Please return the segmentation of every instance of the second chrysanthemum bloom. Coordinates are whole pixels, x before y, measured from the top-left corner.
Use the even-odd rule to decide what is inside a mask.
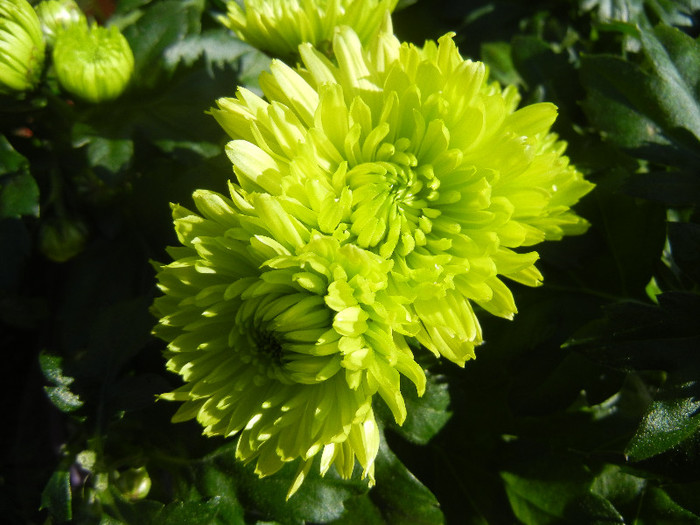
[[[373,480],[373,465],[380,439],[371,404],[376,393],[387,403],[398,423],[403,423],[407,413],[400,388],[400,374],[409,378],[422,396],[426,382],[422,368],[415,362],[407,341],[419,328],[388,279],[392,262],[335,236],[308,229],[296,214],[286,212],[280,198],[265,194],[250,194],[232,185],[231,199],[204,190],[193,195],[199,214],[174,206],[175,225],[182,247],[170,250],[175,262],[159,267],[158,281],[164,295],[154,302],[154,311],[160,320],[154,333],[168,342],[168,369],[181,375],[186,384],[162,398],[184,402],[172,420],[197,419],[208,435],[239,436],[236,457],[245,461],[256,460],[256,472],[262,476],[275,473],[286,463],[301,458],[298,474],[289,494],[298,488],[317,454],[324,472],[333,464],[344,478],[350,478],[357,458],[366,476]]]

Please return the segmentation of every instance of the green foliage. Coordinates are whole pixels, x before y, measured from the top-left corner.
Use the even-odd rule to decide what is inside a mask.
[[[416,444],[425,445],[442,429],[452,415],[449,409],[450,399],[447,382],[443,376],[427,373],[426,393],[419,398],[413,385],[406,381],[402,381],[402,388],[407,410],[407,417],[405,422],[400,426],[396,424],[393,417],[387,407],[383,404],[378,404],[377,411],[379,416],[387,427],[408,441]]]
[[[697,100],[700,78],[697,64],[700,59],[700,47],[696,41],[673,27],[661,25],[653,29],[637,29],[644,60],[639,63],[632,63],[618,56],[596,55],[585,57],[582,61],[582,81],[588,92],[585,108],[591,121],[614,142],[626,148],[635,149],[638,156],[666,165],[692,168],[697,166],[700,135],[700,107]]]
[[[70,476],[70,472],[58,470],[54,472],[42,494],[40,508],[49,510],[47,511],[60,522],[70,521],[72,517]]]
[[[0,481],[0,510],[8,523],[182,524],[329,523],[403,524],[594,523],[676,524],[700,522],[700,353],[700,172],[700,2],[694,0],[402,1],[393,21],[399,37],[418,43],[453,29],[463,54],[486,61],[493,79],[519,85],[525,102],[548,100],[559,106],[556,130],[568,144],[568,155],[597,187],[576,209],[592,223],[588,234],[546,246],[540,251],[544,285],[538,289],[514,288],[519,313],[512,322],[482,317],[486,343],[464,369],[432,360],[424,362],[429,384],[423,398],[405,384],[408,418],[400,428],[380,401],[375,408],[383,433],[372,489],[358,475],[343,481],[332,469],[322,478],[314,466],[297,494],[285,501],[296,463],[263,480],[235,458],[236,439],[205,438],[196,423],[170,424],[174,407],[154,400],[158,394],[178,387],[177,378],[163,369],[162,346],[150,336],[154,275],[150,260],[165,261],[164,247],[175,242],[168,203],[190,204],[195,187],[223,191],[233,172],[223,150],[227,138],[206,112],[218,96],[233,96],[236,84],[257,91],[257,74],[269,66],[269,58],[236,39],[214,20],[224,3],[199,0],[121,0],[108,20],[126,35],[136,59],[135,80],[117,101],[91,105],[65,96],[48,70],[36,92],[0,97],[0,342],[6,379]]]
[[[516,516],[521,522],[529,525],[567,522],[576,523],[625,523],[624,519],[609,501],[587,489],[590,476],[577,465],[561,465],[569,468],[560,470],[553,479],[549,479],[553,470],[550,466],[536,465],[527,477],[507,472],[501,473],[508,499]],[[540,478],[543,469],[546,473],[547,479]]]
[[[383,439],[377,459],[376,474],[377,486],[370,492],[370,497],[383,517],[385,523],[392,524],[442,524],[444,519],[437,500],[433,494],[413,475],[389,449]],[[406,499],[407,494],[412,496]]]
[[[45,386],[44,389],[52,403],[63,412],[71,412],[76,410],[83,406],[83,403],[77,395],[70,391],[69,386],[74,382],[74,378],[64,375],[61,358],[43,353],[39,355],[39,363],[43,374],[47,381],[51,382],[55,386]]]
[[[28,173],[28,160],[16,151],[4,136],[0,135],[0,219],[25,215],[39,215],[39,190],[33,177]]]

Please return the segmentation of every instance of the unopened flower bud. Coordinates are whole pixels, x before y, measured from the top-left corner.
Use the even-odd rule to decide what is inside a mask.
[[[39,20],[32,6],[25,0],[0,0],[0,93],[22,92],[31,89],[39,82],[44,61],[45,46],[41,32]]]
[[[56,39],[53,56],[55,70],[60,84],[68,92],[86,101],[96,103],[115,99],[124,91],[132,75],[134,66],[134,57],[126,39],[116,27],[105,28],[98,26],[87,27],[79,23],[61,32]]]
[[[120,472],[115,473],[116,482],[115,483],[117,488],[126,499],[133,501],[143,499],[148,495],[152,485],[150,477],[145,467],[133,468]]]
[[[41,29],[48,44],[53,45],[57,37],[58,33],[76,24],[87,25],[87,19],[74,0],[45,0],[36,6],[36,11],[41,25]]]

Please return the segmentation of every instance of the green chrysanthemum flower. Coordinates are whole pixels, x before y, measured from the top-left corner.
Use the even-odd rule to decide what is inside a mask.
[[[488,81],[485,65],[462,58],[449,34],[423,48],[399,43],[392,33],[388,16],[386,28],[365,49],[352,28],[338,28],[333,39],[334,63],[308,43],[299,46],[303,66],[296,72],[278,60],[272,62],[271,73],[261,76],[260,83],[269,103],[240,87],[236,98],[221,99],[212,114],[234,139],[227,148],[240,184],[249,191],[262,191],[283,197],[282,202],[308,226],[330,235],[339,230],[348,234],[348,241],[395,262],[390,275],[393,286],[412,304],[412,313],[420,320],[419,341],[432,351],[463,366],[483,337],[472,304],[508,319],[516,313],[513,297],[503,277],[531,286],[540,285],[541,275],[535,266],[539,254],[521,248],[585,231],[588,224],[569,208],[594,187],[564,157],[565,144],[549,131],[556,117],[556,107],[545,102],[517,109],[519,98],[516,89]],[[316,189],[312,197],[307,190],[310,184]]]
[[[25,0],[0,0],[0,93],[5,93],[26,91],[33,88],[39,81],[44,61],[45,47],[38,18],[32,6]]]
[[[94,25],[89,27],[85,24],[77,23],[59,32],[54,46],[53,57],[56,74],[61,85],[66,91],[88,102],[97,103],[115,99],[122,93],[130,81],[134,66],[134,57],[127,40],[114,25],[108,28]]]
[[[197,419],[207,435],[239,436],[236,456],[243,461],[257,460],[256,471],[261,476],[273,474],[287,462],[301,458],[298,476],[289,495],[299,487],[315,456],[320,453],[323,474],[334,463],[342,477],[350,477],[357,457],[365,475],[373,480],[373,462],[378,450],[379,436],[371,405],[375,392],[387,403],[399,424],[407,417],[399,382],[401,373],[412,380],[421,396],[426,386],[422,368],[415,362],[407,341],[419,328],[386,279],[393,263],[336,237],[311,230],[276,197],[265,194],[247,194],[243,189],[231,186],[231,200],[215,193],[201,190],[193,195],[200,216],[178,206],[174,207],[175,225],[182,247],[170,249],[174,262],[159,268],[158,280],[165,295],[155,300],[154,311],[161,320],[153,332],[168,342],[168,368],[182,376],[186,384],[162,398],[184,402],[172,420]]]
[[[308,42],[322,48],[330,45],[335,27],[345,25],[352,27],[362,42],[368,42],[380,26],[386,12],[392,12],[399,0],[245,0],[243,8],[233,0],[227,4],[227,15],[220,18],[221,22],[243,39],[259,49],[267,51],[276,56],[285,57],[296,53],[300,43]]]
[[[42,31],[46,40],[49,45],[53,45],[58,33],[76,24],[87,25],[87,19],[74,0],[44,0],[36,6],[36,12],[40,21]]]

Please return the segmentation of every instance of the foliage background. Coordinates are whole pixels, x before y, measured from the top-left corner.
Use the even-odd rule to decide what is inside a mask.
[[[252,88],[269,59],[230,35],[213,18],[225,8],[219,0],[125,0],[83,4],[96,18],[120,26],[135,52],[137,73],[130,89],[115,102],[93,106],[67,99],[48,72],[40,90],[21,99],[0,98],[0,348],[3,373],[0,514],[8,523],[195,524],[289,523],[388,524],[700,523],[700,228],[697,206],[700,201],[700,0],[426,0],[402,1],[393,21],[398,37],[417,43],[453,30],[463,55],[486,61],[495,79],[520,85],[526,103],[548,99],[561,110],[555,129],[569,144],[570,159],[599,186],[576,207],[593,225],[586,235],[540,246],[545,285],[539,289],[516,288],[519,315],[512,322],[481,316],[487,342],[464,370],[449,363],[430,362],[429,388],[424,399],[409,399],[409,420],[397,429],[385,407],[378,406],[386,438],[377,460],[377,485],[369,491],[362,481],[312,477],[288,503],[283,500],[294,468],[262,481],[233,458],[235,441],[202,437],[197,423],[170,424],[175,405],[153,401],[156,394],[177,386],[177,378],[163,370],[162,344],[151,337],[149,306],[156,292],[151,260],[166,261],[164,246],[176,243],[167,203],[191,204],[190,193],[200,187],[223,191],[232,169],[222,150],[227,138],[206,111],[217,97],[233,95],[236,84]]]

